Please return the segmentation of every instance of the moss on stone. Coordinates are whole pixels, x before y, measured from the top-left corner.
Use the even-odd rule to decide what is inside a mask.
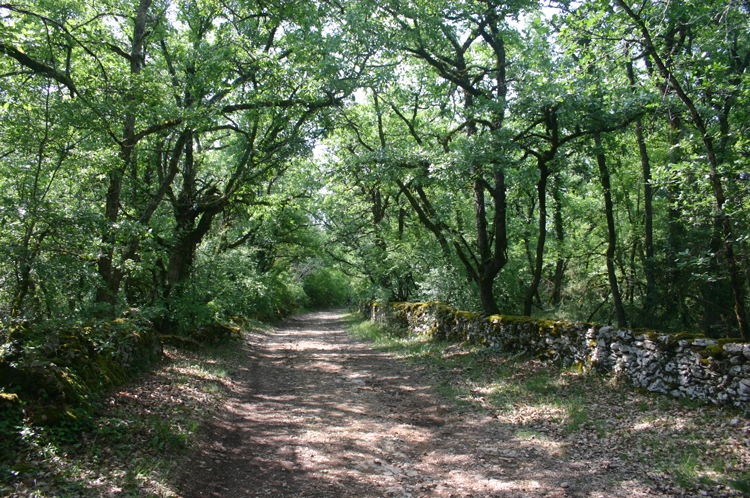
[[[191,338],[173,335],[169,335],[165,334],[159,336],[163,344],[170,345],[179,348],[185,349],[191,351],[196,351],[201,349],[204,347],[199,342]]]
[[[473,320],[479,317],[480,315],[481,314],[472,312],[464,311],[459,311],[457,310],[453,312],[453,316],[457,318],[463,318],[469,320]]]
[[[400,309],[405,321],[420,330],[422,335],[427,335],[437,339],[477,344],[482,346],[505,347],[510,351],[552,360],[587,372],[592,367],[593,351],[598,345],[596,336],[592,339],[587,334],[591,329],[598,330],[603,327],[597,324],[559,321],[543,318],[507,315],[484,315],[479,313],[457,310],[441,303],[430,302],[397,305],[392,309]],[[667,334],[651,329],[623,329],[619,330],[608,327],[623,336],[621,341],[617,334],[611,335],[611,342],[622,342],[624,349],[614,350],[616,358],[600,358],[596,367],[602,370],[612,370],[616,380],[634,379],[639,386],[643,380],[632,354],[633,348],[644,351],[657,347],[656,356],[662,360],[670,361],[685,357],[687,353],[677,353],[683,340],[694,353],[701,364],[713,369],[722,369],[726,359],[723,347],[729,343],[743,343],[741,339],[723,339],[713,346],[691,346],[696,339],[706,339],[705,335],[691,333]],[[665,381],[662,376],[649,377],[649,382],[661,377],[667,388],[676,389],[681,386]],[[634,337],[639,341],[651,341],[654,345],[644,349],[642,343],[631,344]],[[740,401],[735,396],[727,401],[737,405]],[[648,368],[649,375],[657,373]],[[637,388],[645,393],[647,389]]]
[[[716,358],[718,359],[722,357],[724,353],[722,345],[713,345],[703,348],[702,356],[707,356],[712,358]]]
[[[228,340],[240,339],[241,335],[241,329],[235,325],[218,322],[209,324],[191,329],[188,334],[190,338],[200,343],[215,344]]]
[[[36,422],[41,425],[45,425],[49,426],[58,425],[64,422],[70,424],[77,422],[79,419],[79,414],[77,414],[75,409],[67,405],[46,405],[39,408],[33,412],[33,417]]]
[[[726,344],[732,344],[739,343],[744,344],[748,342],[741,338],[722,338],[717,340],[718,341],[718,345],[723,347]]]
[[[88,399],[91,393],[116,386],[127,381],[136,365],[140,366],[157,358],[161,353],[161,344],[151,323],[141,317],[133,315],[110,322],[93,322],[84,326],[76,326],[60,329],[16,327],[13,334],[16,339],[9,349],[11,354],[0,357],[0,389],[16,390],[20,398],[29,404],[29,411],[39,423],[52,424],[75,421],[81,417],[75,413],[87,413],[91,409]],[[26,349],[25,344],[42,342],[44,348]]]

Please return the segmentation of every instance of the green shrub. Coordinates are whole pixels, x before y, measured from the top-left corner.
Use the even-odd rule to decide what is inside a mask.
[[[302,284],[305,293],[309,299],[310,306],[316,308],[323,308],[344,305],[352,294],[352,290],[348,279],[344,274],[337,270],[328,268],[321,268],[316,271],[303,277]]]

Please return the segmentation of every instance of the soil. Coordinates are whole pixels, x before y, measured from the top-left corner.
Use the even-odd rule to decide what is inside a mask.
[[[235,375],[225,404],[208,423],[207,432],[179,478],[182,498],[262,496],[285,497],[610,497],[668,496],[651,484],[641,467],[617,459],[603,447],[595,447],[585,456],[553,441],[540,441],[493,417],[461,411],[429,387],[428,373],[350,337],[339,320],[343,312],[327,311],[302,315],[283,322],[273,333],[243,346],[246,360]]]

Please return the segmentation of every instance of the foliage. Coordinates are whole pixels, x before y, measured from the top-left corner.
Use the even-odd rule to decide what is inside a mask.
[[[227,322],[234,316],[258,317],[268,320],[273,320],[284,317],[303,305],[306,298],[302,289],[286,272],[265,273],[258,271],[258,261],[252,252],[245,250],[237,250],[216,255],[204,252],[199,254],[191,275],[176,288],[169,307],[171,321],[183,332],[201,325],[214,322]]]
[[[34,330],[18,354],[33,359],[52,335],[111,321],[129,309],[139,309],[162,334],[181,335],[242,315],[271,321],[306,307],[337,306],[353,301],[436,300],[475,311],[610,322],[616,319],[628,326],[697,331],[712,337],[746,336],[750,247],[747,108],[750,48],[747,5],[735,2],[640,3],[591,1],[543,7],[536,1],[316,2],[108,2],[104,5],[34,1],[0,6],[0,120],[0,318],[4,351],[15,347],[9,330]],[[109,348],[110,336],[96,331],[88,339],[96,347]]]
[[[306,296],[309,298],[309,305],[314,308],[330,308],[347,304],[351,296],[351,292],[348,278],[342,272],[326,268],[317,268],[312,272],[302,277],[302,287]]]

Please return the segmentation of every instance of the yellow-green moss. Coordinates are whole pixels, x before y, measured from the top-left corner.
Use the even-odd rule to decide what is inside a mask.
[[[7,404],[16,404],[20,401],[18,395],[14,393],[1,393],[0,391],[0,402]]]
[[[455,317],[459,318],[464,318],[468,320],[473,320],[479,317],[481,315],[478,313],[463,311],[456,310],[452,312]]]
[[[704,350],[706,355],[713,358],[718,358],[722,356],[724,352],[723,350],[723,346],[721,345],[712,345],[711,346],[707,346]]]
[[[719,346],[723,347],[726,344],[730,344],[741,343],[743,344],[748,342],[741,338],[722,338],[717,340]]]
[[[57,425],[63,422],[72,423],[76,422],[79,419],[75,412],[70,406],[64,405],[49,405],[38,408],[33,414],[35,421],[41,425]]]
[[[674,334],[670,334],[669,336],[671,340],[676,341],[684,340],[691,341],[698,339],[706,339],[706,335],[702,334],[691,333],[685,332]]]

